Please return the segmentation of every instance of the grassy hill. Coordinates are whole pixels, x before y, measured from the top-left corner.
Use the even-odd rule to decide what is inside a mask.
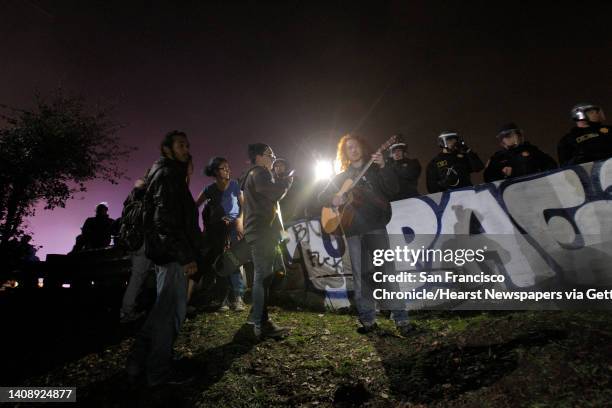
[[[367,335],[356,334],[355,316],[336,314],[321,314],[297,310],[287,311],[274,308],[274,320],[291,328],[291,335],[280,341],[268,340],[253,346],[231,342],[235,333],[246,319],[246,312],[207,312],[188,318],[175,349],[183,356],[180,364],[195,375],[195,381],[185,386],[148,389],[130,387],[122,370],[131,341],[131,337],[99,353],[89,355],[40,377],[30,379],[28,383],[42,386],[77,385],[77,401],[86,406],[187,406],[210,407],[336,406],[475,407],[612,407],[612,313],[598,312],[422,312],[411,315],[420,332],[408,338],[398,336],[391,322],[381,316],[379,332]]]

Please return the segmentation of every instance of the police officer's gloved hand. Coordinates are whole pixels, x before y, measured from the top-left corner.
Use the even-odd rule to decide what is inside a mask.
[[[461,141],[459,147],[459,151],[462,153],[468,153],[472,150],[471,149],[464,141]]]

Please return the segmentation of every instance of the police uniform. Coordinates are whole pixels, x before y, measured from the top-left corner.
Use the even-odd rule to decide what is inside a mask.
[[[439,192],[468,186],[472,186],[470,174],[474,172],[480,172],[484,167],[484,165],[476,153],[471,150],[467,152],[454,152],[448,153],[442,152],[432,159],[427,168],[427,186],[429,193]]]
[[[498,151],[491,157],[484,172],[484,178],[485,182],[490,182],[505,179],[506,175],[501,171],[505,167],[512,167],[512,172],[510,177],[518,177],[552,169],[557,168],[557,164],[554,159],[535,146],[525,142],[518,145]]]
[[[421,173],[421,165],[417,159],[410,159],[406,158],[399,160],[390,159],[387,164],[392,167],[398,178],[400,190],[392,199],[392,201],[404,199],[420,195],[419,194],[417,189],[418,179]]]
[[[612,138],[610,126],[596,123],[590,123],[590,126],[585,128],[574,127],[567,135],[562,138],[557,147],[559,160],[560,165],[571,165],[606,159],[612,156]]]

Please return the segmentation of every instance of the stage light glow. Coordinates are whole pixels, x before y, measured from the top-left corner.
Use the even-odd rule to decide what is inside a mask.
[[[315,164],[315,181],[328,180],[332,177],[333,173],[333,166],[330,160],[317,160]]]
[[[71,288],[71,284],[67,283],[63,283],[65,284],[62,284],[62,288]]]

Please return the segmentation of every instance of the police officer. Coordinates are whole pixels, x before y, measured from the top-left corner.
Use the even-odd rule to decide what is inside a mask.
[[[400,191],[393,197],[391,201],[404,199],[420,195],[419,194],[417,188],[418,180],[422,169],[418,159],[411,159],[407,157],[406,148],[406,144],[402,142],[393,144],[389,149],[391,155],[387,163],[391,166],[398,177],[400,187]]]
[[[560,140],[557,147],[560,165],[564,166],[577,164],[606,159],[612,156],[612,137],[609,126],[603,124],[605,117],[603,110],[599,106],[589,103],[582,103],[575,106],[571,112],[571,116],[576,125],[569,133]]]
[[[496,152],[490,159],[484,172],[484,178],[485,182],[490,182],[514,177],[518,177],[553,169],[558,167],[555,160],[535,146],[524,140],[523,133],[521,129],[514,123],[510,123],[502,126],[497,135],[498,140],[503,149]]]
[[[429,193],[439,192],[473,185],[469,174],[481,171],[484,167],[484,165],[476,153],[471,150],[457,132],[449,131],[441,133],[438,137],[438,143],[442,151],[430,161],[427,167],[427,186]]]

